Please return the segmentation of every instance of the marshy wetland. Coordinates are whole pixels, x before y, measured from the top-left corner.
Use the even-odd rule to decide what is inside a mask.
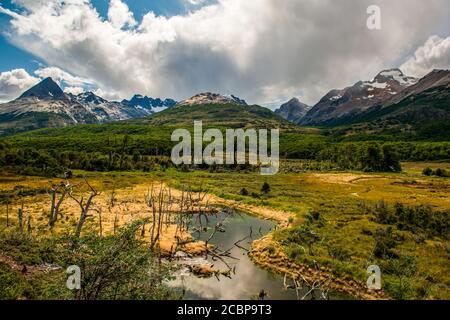
[[[27,257],[28,249],[21,253],[14,246],[10,234],[22,232],[24,237],[38,239],[74,233],[79,224],[80,212],[79,199],[86,201],[94,189],[97,193],[79,236],[94,234],[106,239],[134,221],[144,221],[134,234],[146,246],[153,246],[161,264],[168,263],[167,278],[160,282],[168,296],[178,299],[334,299],[343,298],[372,299],[410,298],[449,299],[448,266],[449,253],[448,230],[450,199],[450,183],[448,178],[422,175],[426,166],[445,168],[446,164],[403,163],[403,173],[326,172],[285,172],[269,177],[250,172],[213,173],[205,171],[179,171],[172,169],[147,173],[137,172],[115,172],[101,173],[74,171],[70,181],[74,189],[73,194],[62,201],[57,221],[49,228],[49,212],[51,208],[51,186],[60,184],[64,179],[3,174],[0,180],[2,203],[0,219],[2,237],[1,268],[12,267],[14,274],[5,276],[22,278],[7,298],[39,298],[42,292],[29,292],[26,282],[50,282],[69,298],[74,294],[65,288],[65,264],[50,256]],[[382,290],[367,290],[367,266],[377,264],[382,270]],[[424,224],[415,220],[416,216],[423,217],[431,223]],[[405,217],[411,221],[407,226],[404,222]],[[19,223],[19,208],[23,213]],[[58,190],[57,199],[63,194]]]

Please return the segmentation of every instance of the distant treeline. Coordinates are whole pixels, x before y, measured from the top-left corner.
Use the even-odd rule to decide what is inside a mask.
[[[18,141],[6,141],[0,142],[0,168],[22,174],[54,176],[70,169],[80,169],[90,171],[120,171],[137,170],[148,171],[173,166],[169,158],[173,142],[155,136],[147,141],[143,136],[121,135],[112,137],[94,136],[89,137],[47,136],[34,137],[30,139],[23,137]],[[285,159],[303,159],[332,162],[340,169],[362,170],[367,171],[401,171],[400,161],[444,161],[450,159],[450,142],[343,142],[333,143],[318,135],[300,135],[288,134],[280,139],[280,158]]]

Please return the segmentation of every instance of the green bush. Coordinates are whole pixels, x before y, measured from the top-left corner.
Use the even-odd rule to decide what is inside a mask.
[[[438,236],[448,240],[450,229],[450,211],[434,211],[430,206],[423,206],[409,207],[397,202],[393,208],[388,207],[383,201],[380,201],[375,208],[375,221],[381,224],[391,225],[395,225],[398,229],[410,231],[414,233],[424,233],[429,237]]]
[[[239,193],[240,195],[244,196],[248,196],[249,194],[249,193],[246,188],[242,188]]]
[[[269,184],[266,182],[265,181],[261,188],[261,192],[265,194],[269,193],[271,189]]]
[[[427,168],[423,169],[423,175],[430,176],[433,174],[433,170],[429,167],[425,167]]]

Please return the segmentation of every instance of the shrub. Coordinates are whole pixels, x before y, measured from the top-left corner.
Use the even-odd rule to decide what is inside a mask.
[[[414,233],[423,233],[429,236],[439,236],[445,239],[449,238],[450,226],[450,211],[434,211],[431,207],[427,206],[408,207],[400,203],[396,203],[393,209],[389,208],[383,201],[380,201],[375,208],[375,221],[381,224],[391,225],[395,225],[398,229],[410,231]]]
[[[376,241],[375,246],[373,252],[375,257],[380,258],[398,258],[397,254],[392,250],[396,246],[396,242],[392,234],[392,228],[388,227],[386,230],[382,229],[378,229],[375,235],[375,239]]]
[[[427,168],[423,169],[423,175],[430,176],[433,174],[433,170],[429,167],[425,167]]]
[[[331,257],[338,260],[343,261],[347,260],[347,259],[351,256],[349,252],[344,249],[345,248],[335,246],[331,246],[329,247],[328,248],[328,252]]]
[[[244,196],[248,196],[249,194],[248,190],[246,188],[242,188],[239,193],[240,195]]]
[[[444,169],[439,168],[437,169],[436,170],[434,174],[439,177],[446,177],[450,176],[449,172],[448,174],[447,171]]]
[[[296,246],[292,248],[291,247],[288,253],[288,257],[293,260],[295,260],[299,257],[304,254],[304,249],[302,247]]]
[[[269,184],[266,182],[265,181],[261,189],[261,192],[265,194],[269,193],[271,189]]]
[[[275,253],[275,248],[272,246],[268,246],[266,249],[269,254],[271,255]]]

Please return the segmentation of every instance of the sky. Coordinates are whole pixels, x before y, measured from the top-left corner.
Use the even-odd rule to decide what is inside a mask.
[[[400,67],[406,75],[421,77],[433,69],[448,69],[450,65],[450,1],[442,0],[254,0],[0,0],[0,101],[12,100],[45,77],[50,76],[61,85],[66,92],[76,93],[89,90],[109,100],[119,100],[139,94],[155,97],[183,100],[201,92],[214,92],[238,96],[248,102],[274,108],[295,96],[303,102],[313,105],[331,89],[347,87],[360,80],[370,80],[383,69]],[[367,7],[377,5],[380,9],[380,30],[372,30],[367,27]]]

